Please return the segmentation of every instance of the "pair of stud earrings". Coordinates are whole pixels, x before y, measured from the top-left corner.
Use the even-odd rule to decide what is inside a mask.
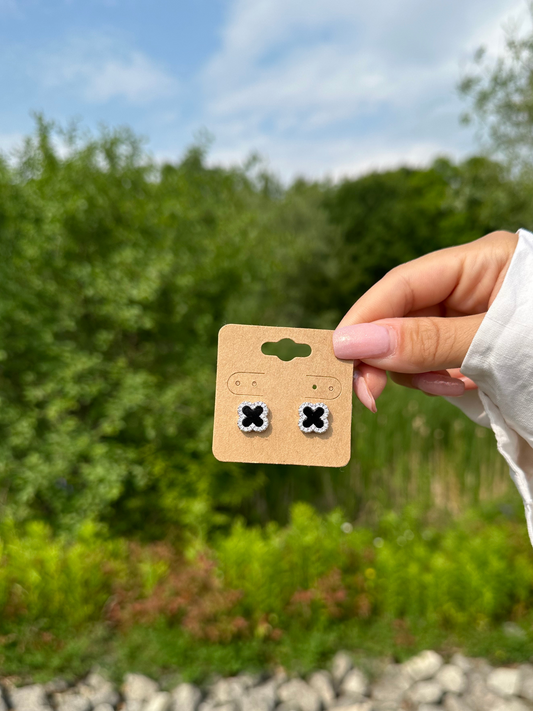
[[[238,427],[243,432],[262,432],[266,430],[269,425],[269,408],[263,401],[251,402],[245,401],[240,404],[238,408]],[[298,413],[299,417],[298,422],[298,426],[301,431],[305,433],[315,432],[321,434],[327,431],[329,427],[329,408],[323,403],[316,403],[304,402],[299,406]]]

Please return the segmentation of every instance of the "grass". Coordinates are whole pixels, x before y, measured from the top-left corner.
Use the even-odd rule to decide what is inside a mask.
[[[519,625],[522,635],[507,634],[501,626],[488,626],[452,633],[444,631],[420,621],[407,623],[383,619],[364,624],[354,620],[339,623],[327,629],[292,630],[279,642],[254,639],[223,644],[208,644],[192,640],[186,634],[161,622],[152,626],[136,626],[123,635],[112,634],[104,625],[92,625],[74,635],[65,629],[51,640],[44,641],[37,630],[22,630],[16,639],[4,640],[0,646],[0,668],[4,676],[16,677],[21,683],[45,681],[59,675],[73,681],[86,673],[94,666],[99,666],[118,683],[126,672],[137,671],[162,680],[169,687],[182,680],[202,683],[218,674],[226,676],[243,671],[262,672],[283,666],[288,671],[304,675],[314,669],[327,667],[336,651],[345,649],[351,652],[358,664],[370,672],[383,660],[403,661],[424,649],[436,649],[447,658],[459,650],[469,656],[483,656],[496,665],[525,662],[533,660],[533,615],[523,619]]]

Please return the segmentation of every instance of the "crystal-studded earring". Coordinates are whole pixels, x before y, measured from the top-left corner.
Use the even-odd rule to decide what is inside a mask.
[[[253,402],[244,401],[238,407],[238,427],[243,432],[263,432],[269,425],[269,410],[267,405],[261,401]]]
[[[301,431],[305,433],[315,432],[320,434],[326,432],[329,427],[329,408],[323,403],[314,403],[306,402],[299,406],[299,418],[298,425]]]

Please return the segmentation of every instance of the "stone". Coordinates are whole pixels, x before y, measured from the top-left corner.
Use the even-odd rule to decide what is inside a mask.
[[[443,706],[446,711],[472,711],[472,707],[462,698],[454,694],[447,693],[444,698],[443,702]]]
[[[529,664],[522,664],[519,669],[519,684],[518,695],[530,701],[533,701],[533,666]]]
[[[51,680],[44,685],[45,691],[48,694],[52,694],[65,692],[71,687],[66,680],[62,678],[56,678]]]
[[[77,690],[91,702],[92,706],[97,706],[101,704],[107,704],[111,706],[116,706],[120,700],[120,696],[114,685],[98,673],[92,673],[87,676],[84,682],[78,685]],[[138,699],[129,699],[132,701]]]
[[[500,699],[497,695],[493,693],[488,689],[485,676],[483,672],[470,672],[468,689],[463,698],[473,711],[490,711]]]
[[[198,687],[189,683],[181,683],[171,692],[172,702],[172,711],[197,711],[199,705],[202,699],[202,693]]]
[[[248,677],[244,675],[218,680],[212,687],[210,691],[209,698],[211,698],[219,705],[234,702],[240,703],[247,689],[251,688],[253,681]]]
[[[363,696],[368,695],[369,689],[369,684],[368,679],[362,671],[356,668],[354,668],[345,675],[340,688],[343,694],[354,694]]]
[[[276,707],[276,711],[300,711],[298,706],[294,703],[281,703]]]
[[[367,700],[359,702],[355,702],[349,705],[340,707],[336,705],[331,708],[338,708],[343,710],[341,711],[374,711],[374,707],[371,701]]]
[[[415,656],[410,659],[402,665],[405,672],[411,677],[413,681],[421,681],[429,679],[433,677],[443,665],[443,658],[437,653],[430,650],[426,650]]]
[[[389,704],[394,704],[399,705],[405,694],[411,685],[411,677],[406,673],[401,665],[389,665],[385,670],[382,676],[374,685],[371,698],[382,705]]]
[[[114,707],[110,704],[106,703],[101,703],[94,707],[93,711],[114,711]]]
[[[275,707],[277,699],[277,681],[274,679],[269,681],[248,690],[243,697],[241,703],[241,711],[272,711]]]
[[[0,692],[0,711],[8,711],[8,707],[6,702],[1,694],[1,689]]]
[[[418,707],[418,711],[442,711],[442,707],[440,705],[430,704],[424,704],[426,703],[422,704]]]
[[[157,683],[145,675],[134,673],[125,674],[125,678],[123,686],[123,694],[127,704],[131,701],[138,701],[143,702],[147,701],[159,691],[159,687]]]
[[[172,699],[171,694],[167,692],[158,692],[151,697],[147,703],[143,706],[143,711],[168,711],[171,709]]]
[[[143,701],[137,700],[129,700],[131,701],[126,701],[122,711],[143,711],[144,703]]]
[[[487,687],[496,694],[503,697],[511,696],[518,693],[520,686],[520,669],[498,668],[489,673],[487,680]]]
[[[463,693],[467,685],[467,678],[465,673],[459,666],[452,664],[446,664],[440,668],[435,676],[435,680],[441,685],[445,692],[449,692],[457,694]]]
[[[325,708],[332,706],[335,701],[336,695],[332,680],[332,677],[330,673],[326,671],[317,671],[310,676],[308,682],[311,687],[317,692]]]
[[[348,653],[344,651],[339,651],[333,658],[331,668],[331,672],[333,680],[337,685],[340,685],[346,675],[353,667],[352,659]]]
[[[473,666],[471,660],[465,656],[459,653],[455,653],[452,657],[450,661],[451,664],[460,668],[463,672],[467,673],[472,670]]]
[[[302,711],[320,711],[321,705],[320,698],[316,690],[300,679],[292,679],[278,688],[278,697],[283,703],[295,706]]]
[[[44,686],[40,684],[36,684],[23,687],[13,688],[10,692],[10,702],[15,711],[42,711],[50,709],[46,692]]]
[[[55,705],[58,711],[92,711],[93,706],[89,699],[82,695],[73,691],[71,692],[67,692],[63,694],[56,694],[54,697]]]
[[[438,704],[443,696],[443,687],[435,680],[417,681],[409,690],[409,698],[416,704]]]
[[[339,711],[348,711],[348,709],[353,709],[358,707],[366,703],[371,707],[373,703],[361,696],[353,696],[343,695],[338,698],[330,708],[339,709]]]
[[[492,708],[491,706],[491,711],[530,711],[530,706],[526,705],[525,702],[517,698],[510,698],[506,699],[500,699]]]

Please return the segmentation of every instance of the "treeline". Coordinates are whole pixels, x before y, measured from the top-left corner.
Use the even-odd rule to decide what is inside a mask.
[[[263,506],[275,497],[280,478],[298,482],[297,470],[219,464],[210,453],[217,331],[226,322],[333,328],[354,300],[395,265],[433,250],[471,240],[495,229],[512,229],[533,224],[533,209],[527,185],[510,177],[500,164],[479,156],[457,164],[442,157],[426,169],[399,168],[333,184],[298,180],[286,188],[258,167],[211,167],[201,147],[192,147],[179,163],[159,165],[149,158],[137,138],[126,130],[106,131],[95,137],[60,131],[42,120],[17,156],[0,160],[0,516],[22,521],[42,517],[59,529],[69,529],[88,519],[104,521],[117,533],[132,535],[142,531],[155,538],[189,532],[205,533],[243,511],[254,521],[272,515]],[[295,482],[289,499],[305,498]],[[322,473],[304,471],[305,484]]]

